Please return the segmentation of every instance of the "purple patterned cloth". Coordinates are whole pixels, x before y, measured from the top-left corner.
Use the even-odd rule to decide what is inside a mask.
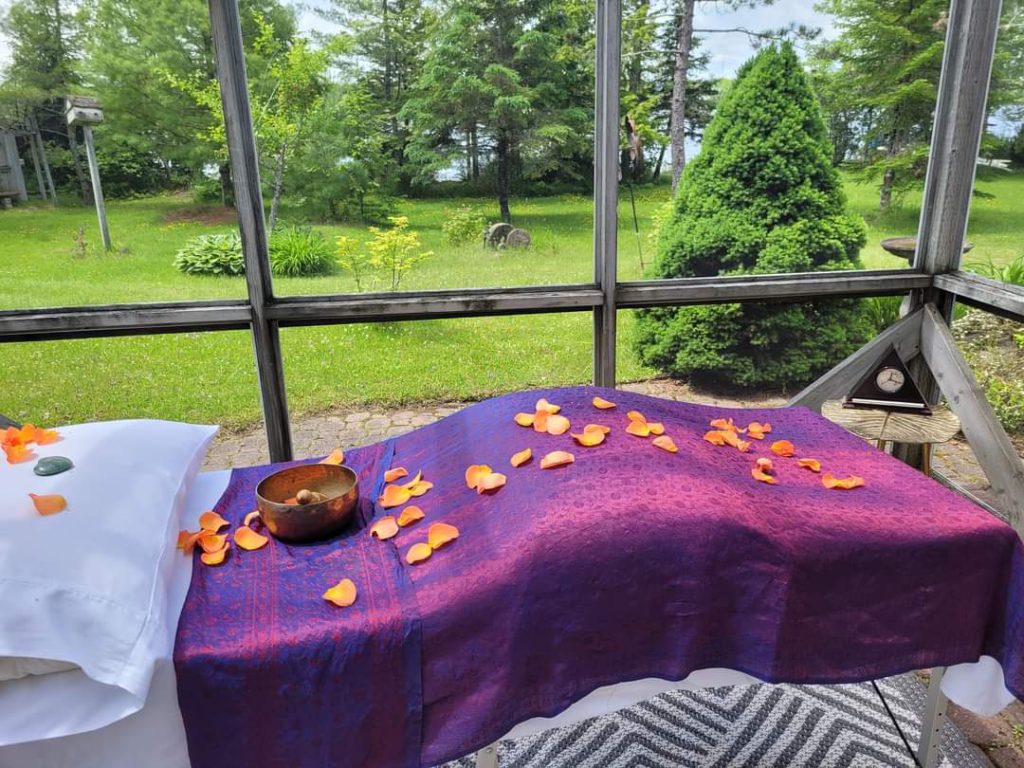
[[[475,406],[390,442],[351,453],[367,489],[392,465],[423,472],[435,487],[416,501],[427,517],[383,544],[358,531],[341,541],[300,548],[279,544],[237,557],[219,569],[196,566],[176,645],[179,692],[194,768],[221,767],[225,754],[248,766],[429,766],[478,749],[529,717],[553,715],[599,686],[646,677],[681,679],[696,669],[726,666],[772,682],[847,682],[992,656],[1001,661],[1009,689],[1024,694],[1024,549],[1011,527],[807,409],[737,410],[677,403],[623,392],[584,387],[507,395]],[[541,396],[561,406],[577,432],[589,422],[612,427],[605,444],[591,449],[514,424],[514,413],[531,412]],[[711,418],[770,421],[774,431],[747,454],[701,440]],[[787,439],[838,476],[861,475],[867,486],[850,491],[826,490],[817,475],[768,452],[774,439]],[[457,525],[461,537],[415,567],[400,559],[435,520]],[[664,425],[681,450],[673,455],[623,431],[631,408]],[[266,469],[238,471],[218,510],[235,523],[251,506],[251,487]],[[464,485],[465,467],[482,462],[508,475],[507,486],[480,497]],[[323,589],[348,574],[361,589],[356,606],[340,611],[318,599]],[[749,475],[756,457],[773,457],[779,485],[764,485]],[[540,457],[552,450],[569,450],[577,458],[573,465],[541,471]],[[534,461],[513,470],[508,458],[529,446]],[[590,402],[596,393],[619,404],[615,410],[599,411]],[[386,512],[366,506],[361,524]]]

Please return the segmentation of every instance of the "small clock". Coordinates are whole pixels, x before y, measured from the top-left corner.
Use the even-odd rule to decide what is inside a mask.
[[[903,411],[927,415],[931,413],[928,403],[906,365],[894,347],[890,345],[873,366],[869,368],[843,401],[844,408],[865,408]]]
[[[906,377],[902,371],[893,367],[883,367],[877,373],[875,379],[875,383],[879,390],[888,394],[894,394],[900,391],[904,386],[906,382]]]

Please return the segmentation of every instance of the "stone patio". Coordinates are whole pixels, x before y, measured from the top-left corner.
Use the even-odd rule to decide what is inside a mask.
[[[349,448],[379,441],[434,422],[465,407],[468,402],[446,402],[420,405],[393,410],[371,408],[356,410],[341,409],[297,420],[292,425],[293,446],[296,458],[324,456],[336,447]],[[973,743],[981,749],[998,768],[1024,768],[1024,705],[1017,702],[993,718],[981,718],[951,705],[951,718]],[[778,407],[786,402],[781,395],[732,397],[707,393],[670,380],[655,379],[637,383],[620,385],[620,389],[671,399],[732,407]],[[204,469],[213,470],[262,464],[269,460],[262,428],[256,428],[243,432],[222,432],[209,451]],[[962,438],[935,448],[933,455],[933,467],[981,498],[986,499],[988,484],[968,444]]]

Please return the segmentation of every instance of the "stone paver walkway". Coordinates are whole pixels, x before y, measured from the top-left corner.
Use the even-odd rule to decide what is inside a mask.
[[[470,403],[451,402],[436,404],[425,404],[399,410],[372,409],[350,410],[343,409],[299,420],[292,424],[294,453],[297,458],[324,456],[336,447],[350,448],[379,441],[434,422],[463,408]],[[998,768],[1024,768],[1024,706],[1017,702],[996,717],[981,718],[955,707],[951,708],[951,718],[993,761]],[[748,395],[742,399],[710,394],[670,380],[656,379],[637,383],[620,385],[621,389],[664,398],[732,407],[776,407],[784,405],[785,399],[778,395]],[[268,456],[262,427],[240,433],[221,433],[208,453],[204,470],[214,470],[268,463]],[[960,439],[934,449],[933,464],[937,470],[984,499],[989,485],[970,448],[964,440]]]

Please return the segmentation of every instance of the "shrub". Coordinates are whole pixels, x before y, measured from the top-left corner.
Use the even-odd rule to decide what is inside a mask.
[[[467,205],[463,205],[456,209],[446,211],[447,217],[441,227],[446,239],[449,244],[458,246],[475,241],[482,242],[487,223],[486,217],[479,210]]]
[[[334,256],[331,247],[321,234],[308,227],[278,227],[272,233],[269,240],[269,251],[272,273],[278,276],[297,277],[322,275],[331,272],[334,267]]]
[[[866,240],[865,224],[848,213],[839,177],[831,162],[831,150],[821,112],[791,45],[767,47],[742,67],[705,132],[701,153],[685,168],[670,214],[660,230],[654,275],[663,278],[853,269],[861,266],[858,253]],[[870,322],[859,300],[830,300],[791,305],[757,304],[648,309],[640,312],[636,348],[643,361],[673,375],[687,377],[698,383],[728,382],[745,387],[773,387],[807,382],[856,349],[870,335]]]
[[[1001,423],[1008,432],[1024,433],[1024,381],[1019,374],[1024,367],[1024,325],[974,309],[966,309],[953,326],[953,334]]]
[[[195,275],[241,275],[245,272],[240,239],[236,233],[213,235],[202,235],[191,239],[178,251],[173,262],[175,267],[186,274]]]
[[[408,230],[408,218],[403,216],[389,217],[390,228],[384,229],[369,227],[374,239],[365,243],[366,250],[361,250],[354,239],[342,235],[336,239],[338,264],[355,278],[357,291],[372,290],[379,284],[392,291],[397,290],[403,278],[420,263],[431,256],[431,252],[419,250],[421,245],[418,233]]]

